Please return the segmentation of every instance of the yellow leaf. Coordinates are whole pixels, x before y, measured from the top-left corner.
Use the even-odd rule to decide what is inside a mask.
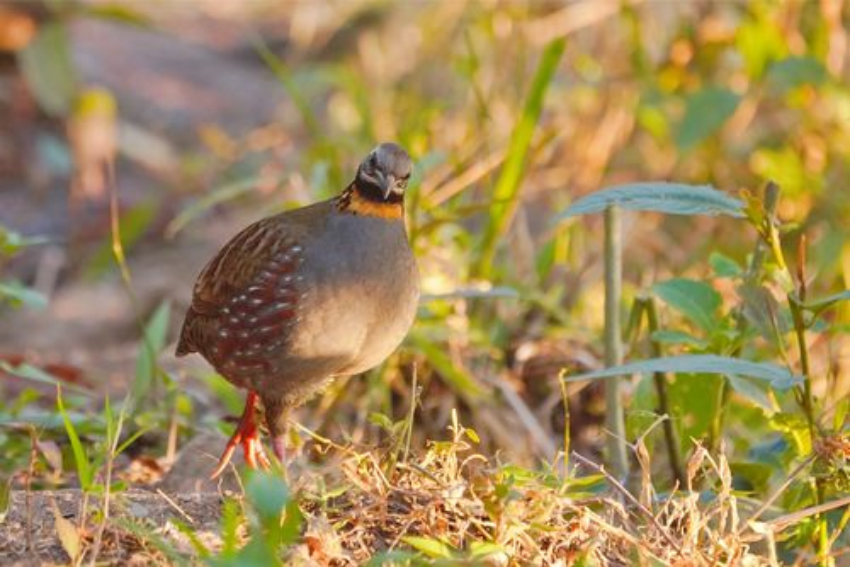
[[[71,559],[72,563],[79,557],[81,549],[81,538],[76,526],[70,521],[62,516],[54,501],[53,508],[56,530],[62,546]]]

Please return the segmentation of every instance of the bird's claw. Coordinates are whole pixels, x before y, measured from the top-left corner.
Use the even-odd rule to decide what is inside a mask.
[[[242,445],[244,455],[247,466],[251,468],[260,468],[267,470],[271,467],[271,463],[266,455],[259,438],[255,418],[255,407],[257,396],[255,392],[249,392],[243,414],[234,433],[231,437],[210,478],[214,479],[221,475],[229,464],[237,446]]]

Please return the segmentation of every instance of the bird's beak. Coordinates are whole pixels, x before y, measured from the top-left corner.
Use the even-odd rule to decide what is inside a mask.
[[[396,180],[392,174],[388,174],[382,178],[382,189],[383,197],[386,201],[388,199],[395,186]]]

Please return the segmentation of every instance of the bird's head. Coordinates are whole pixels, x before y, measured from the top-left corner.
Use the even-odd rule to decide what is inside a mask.
[[[393,203],[401,203],[412,171],[412,162],[410,157],[404,149],[395,143],[385,142],[374,148],[359,166],[354,183],[355,187],[365,198],[375,201]]]

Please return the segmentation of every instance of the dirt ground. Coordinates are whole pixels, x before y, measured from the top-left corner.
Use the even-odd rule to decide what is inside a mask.
[[[18,490],[12,493],[10,510],[4,523],[6,528],[0,531],[0,565],[67,565],[70,558],[60,539],[57,516],[76,526],[83,499],[80,489],[66,489],[53,491],[35,491],[29,494]],[[115,497],[113,516],[152,529],[156,526],[162,535],[181,540],[172,520],[178,519],[191,527],[200,537],[210,543],[217,540],[218,519],[221,497],[218,493],[210,492],[167,496],[165,492],[131,489]],[[147,565],[151,559],[151,551],[127,533],[120,534],[110,530],[105,533],[98,561],[114,565]],[[83,529],[80,533],[81,543],[90,546],[97,534]]]

